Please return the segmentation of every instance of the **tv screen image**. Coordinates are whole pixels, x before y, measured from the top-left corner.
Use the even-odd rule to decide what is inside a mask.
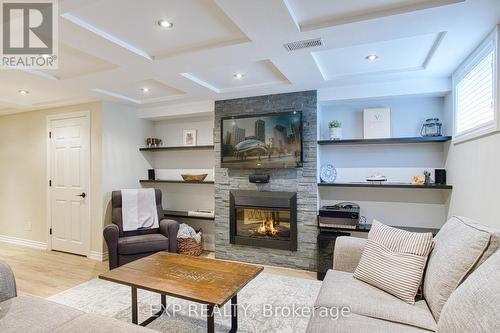
[[[295,112],[235,117],[222,119],[221,166],[225,168],[245,168],[249,169],[262,168],[294,168],[302,166],[302,112]]]

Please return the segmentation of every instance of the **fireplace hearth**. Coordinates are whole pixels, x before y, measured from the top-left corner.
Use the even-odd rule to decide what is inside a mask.
[[[286,192],[272,192],[240,191],[230,191],[230,240],[231,244],[235,244],[260,247],[297,251],[297,198],[296,193]]]

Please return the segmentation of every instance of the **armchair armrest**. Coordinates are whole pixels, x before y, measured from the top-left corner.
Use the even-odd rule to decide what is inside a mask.
[[[9,265],[6,263],[0,260],[0,303],[7,300],[17,296],[16,283],[14,275]]]
[[[169,241],[169,252],[174,253],[178,252],[177,251],[177,235],[179,228],[179,223],[174,220],[164,219],[160,221],[160,233],[167,237]]]
[[[109,224],[104,228],[103,235],[107,245],[108,249],[108,254],[109,266],[110,270],[118,267],[118,249],[119,229],[117,225],[113,224]]]
[[[333,263],[333,269],[352,273],[354,272],[360,260],[363,251],[367,241],[366,239],[354,237],[344,236],[336,238],[335,245]]]

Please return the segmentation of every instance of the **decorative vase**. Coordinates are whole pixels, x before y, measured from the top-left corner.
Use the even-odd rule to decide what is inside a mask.
[[[342,128],[329,128],[330,141],[331,140],[338,140],[342,139]]]

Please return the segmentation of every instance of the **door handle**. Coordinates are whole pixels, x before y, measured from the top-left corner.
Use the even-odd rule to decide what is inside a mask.
[[[86,194],[87,193],[83,192],[80,194],[76,196],[79,196],[83,198],[87,197],[86,196]]]

